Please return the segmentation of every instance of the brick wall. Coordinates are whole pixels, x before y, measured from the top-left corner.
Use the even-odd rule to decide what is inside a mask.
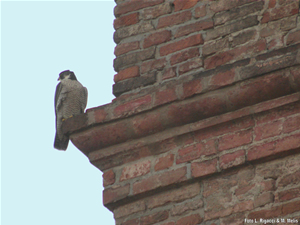
[[[70,136],[71,141],[88,157],[91,163],[103,172],[103,204],[114,213],[117,225],[152,224],[167,225],[226,224],[251,224],[256,219],[285,219],[279,223],[270,221],[274,224],[299,224],[300,216],[300,43],[299,0],[164,0],[116,0],[114,27],[114,39],[116,43],[114,66],[117,73],[114,77],[113,93],[116,97],[112,103],[87,110],[85,114],[66,120],[63,128]]]

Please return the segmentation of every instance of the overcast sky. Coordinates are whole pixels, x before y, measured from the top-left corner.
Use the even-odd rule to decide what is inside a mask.
[[[1,215],[2,225],[95,225],[114,225],[113,214],[102,205],[102,172],[89,163],[88,159],[70,142],[66,153],[53,149],[55,130],[54,96],[58,75],[61,71],[68,69],[74,71],[77,78],[88,89],[89,95],[87,109],[108,103],[113,99],[112,90],[114,70],[113,65],[115,43],[113,41],[113,9],[115,5],[114,0],[104,1],[1,1],[1,8]]]

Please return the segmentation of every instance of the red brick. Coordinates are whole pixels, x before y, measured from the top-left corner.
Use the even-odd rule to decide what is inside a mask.
[[[256,219],[258,222],[258,218],[268,219],[271,218],[275,218],[281,216],[283,216],[281,210],[282,210],[282,206],[276,206],[269,209],[264,209],[259,211],[255,211],[250,213],[249,212],[248,219]]]
[[[150,47],[154,45],[156,45],[169,41],[171,38],[171,31],[165,30],[161,31],[159,31],[155,33],[150,34],[149,36],[144,39],[144,42],[143,47],[146,48]]]
[[[245,194],[253,188],[255,187],[255,184],[250,185],[244,186],[243,186],[236,189],[235,191],[235,195],[237,196]]]
[[[113,211],[114,214],[114,218],[119,218],[133,214],[137,212],[143,211],[147,208],[146,207],[144,200],[140,200],[142,201],[135,201],[135,202],[124,205],[117,208]]]
[[[178,41],[171,43],[165,45],[160,48],[160,55],[162,56],[167,55],[174,52],[190,47],[200,44],[203,44],[202,34],[197,34],[196,35],[190,36]]]
[[[140,0],[138,5],[135,1],[124,2],[117,5],[114,10],[114,14],[117,16],[119,16],[126,13],[131,12],[144,8],[160,4],[164,2],[164,0]]]
[[[235,166],[240,165],[245,163],[245,154],[244,150],[242,150],[232,153],[226,154],[220,157],[220,168],[225,169]]]
[[[144,175],[150,172],[151,162],[152,161],[146,160],[148,161],[143,161],[138,163],[127,166],[124,167],[122,171],[121,178],[120,176],[120,181],[122,181],[130,179]]]
[[[282,127],[282,121],[275,121],[270,123],[269,123],[261,125],[262,126],[256,126],[254,129],[255,141],[258,141],[267,138],[277,136],[281,133]]]
[[[215,90],[213,89],[218,89],[218,88],[232,84],[235,80],[235,70],[233,69],[223,72],[220,72],[212,76],[209,82],[209,88]]]
[[[195,16],[196,18],[203,17],[206,15],[206,5],[202,5],[204,6],[197,7],[195,10]]]
[[[154,167],[155,172],[156,171],[163,170],[169,168],[173,165],[174,161],[174,154],[170,154],[163,157],[160,157],[157,161]]]
[[[153,19],[166,14],[171,13],[172,9],[171,8],[171,4],[167,2],[168,3],[161,4],[157,6],[151,8],[147,8],[143,10],[142,15],[143,19],[147,20],[149,19]]]
[[[169,89],[168,89],[156,92],[155,94],[155,98],[154,105],[156,106],[171,102],[175,100],[177,100],[177,96],[176,93],[175,88],[171,88]]]
[[[275,180],[271,179],[272,180],[262,181],[261,183],[262,191],[274,191],[276,187],[275,186]]]
[[[173,4],[175,5],[175,12],[178,11],[191,8],[197,4],[198,0],[187,0],[189,1],[183,0],[175,0]]]
[[[300,147],[300,134],[296,134],[296,135],[285,137],[279,140],[252,147],[248,150],[248,154],[247,159],[250,161],[262,158],[287,151],[298,148]]]
[[[187,60],[195,57],[200,56],[199,49],[198,47],[194,47],[196,48],[192,48],[187,50],[182,51],[178,53],[173,54],[170,59],[170,64],[173,65]]]
[[[199,198],[197,199],[194,198],[192,199],[179,204],[174,205],[169,213],[173,216],[181,215],[186,213],[187,212],[201,208],[204,206],[204,202],[200,199]]]
[[[268,7],[270,8],[274,8],[276,4],[276,0],[269,0],[269,4]]]
[[[102,176],[103,178],[103,186],[106,186],[111,185],[115,183],[115,172],[114,174],[113,170],[109,170],[109,171],[104,172]]]
[[[251,200],[246,200],[248,201],[244,201],[237,204],[233,207],[233,211],[234,213],[238,212],[242,212],[252,210],[254,208],[253,201]]]
[[[204,68],[207,69],[211,69],[221,65],[225,64],[230,61],[234,59],[234,54],[230,51],[226,52],[223,52],[218,54],[211,57],[206,58],[204,61]]]
[[[126,184],[128,185],[114,187],[110,188],[106,188],[103,192],[103,204],[106,205],[110,203],[112,203],[124,198],[129,195],[130,188],[130,184]]]
[[[285,120],[283,124],[283,132],[286,133],[292,132],[296,130],[299,130],[300,128],[299,126],[300,122],[300,114],[293,117],[290,117]]]
[[[176,67],[172,67],[170,68],[166,68],[162,73],[162,80],[164,80],[176,77]]]
[[[196,69],[203,66],[203,63],[202,58],[198,57],[193,59],[192,59],[188,61],[187,62],[180,65],[179,66],[178,70],[179,74],[180,75],[181,75],[190,71],[194,69]]]
[[[134,67],[130,67],[123,70],[120,70],[119,73],[114,76],[114,81],[117,82],[127,79],[139,76],[140,75],[139,72],[139,67],[137,66],[132,66]]]
[[[201,156],[205,156],[215,154],[216,152],[216,150],[214,140],[211,140],[205,143],[199,143],[186,147],[182,149],[178,150],[178,156],[177,154],[176,164],[180,164],[181,163],[191,161],[200,158]]]
[[[179,24],[183,23],[191,19],[192,17],[192,15],[190,11],[184,11],[186,12],[182,12],[159,18],[157,28],[158,29],[162,28]]]
[[[117,30],[117,29],[122,27],[131,25],[135,24],[139,22],[139,13],[133,13],[128,15],[122,16],[114,20],[114,24],[113,25],[115,30]]]
[[[205,212],[205,221],[208,220],[214,219],[216,218],[225,217],[232,214],[233,210],[233,207],[226,207],[228,208],[224,209],[218,211],[214,210],[207,212]]]
[[[210,4],[210,9],[215,12],[225,11],[236,7],[239,6],[253,2],[258,1],[256,0],[222,0],[218,1],[213,1],[211,5]]]
[[[296,187],[298,188],[289,189],[284,191],[282,191],[278,193],[278,197],[280,202],[285,201],[286,201],[300,197],[300,187]]]
[[[169,190],[166,191],[155,195],[150,197],[147,205],[149,209],[150,209],[165,205],[170,203],[181,202],[187,199],[191,199],[196,196],[198,196],[201,190],[200,186],[197,182],[192,184],[188,184],[184,186]]]
[[[272,10],[267,11],[264,13],[262,18],[261,23],[266,23],[270,21],[276,20],[293,15],[298,14],[299,10],[299,5],[297,2],[293,2],[292,4],[287,5],[271,9]]]
[[[287,45],[295,44],[300,42],[300,30],[298,30],[296,31],[291,32],[287,35],[286,44]]]
[[[290,202],[288,203],[283,205],[282,208],[282,216],[294,213],[295,212],[299,212],[300,210],[300,202],[299,200],[297,201]]]
[[[196,225],[202,222],[203,220],[199,214],[194,214],[184,217],[180,218],[176,223],[176,225]]]
[[[195,32],[212,28],[214,25],[212,20],[211,19],[209,20],[199,21],[195,23],[191,24],[187,24],[182,26],[178,28],[175,34],[175,38],[176,38],[190,34]]]
[[[149,106],[151,103],[152,99],[150,95],[147,95],[140,98],[136,99],[135,99],[131,101],[121,105],[117,106],[114,110],[114,115],[118,117],[119,116],[127,114],[130,112],[132,113],[140,111],[144,108]]]
[[[125,222],[121,223],[121,225],[138,225],[139,223],[139,219],[140,218],[136,219],[129,220]]]
[[[255,198],[254,202],[254,206],[255,208],[263,206],[270,203],[274,202],[274,195],[270,192],[265,192],[261,194]]]
[[[148,73],[146,72],[152,71],[156,69],[162,69],[166,66],[167,62],[165,58],[160,58],[162,59],[155,59],[143,62],[141,66],[141,74]]]
[[[175,225],[175,222],[166,222],[168,223],[159,224],[162,225]]]
[[[278,182],[278,187],[283,187],[294,184],[295,185],[299,184],[300,182],[300,170],[298,171],[297,171],[291,174],[289,174],[285,176],[281,177],[281,178]]]
[[[242,146],[248,144],[252,142],[252,130],[245,130],[247,131],[242,131],[231,134],[227,134],[219,138],[219,151],[221,151],[233,148]]]
[[[191,164],[191,168],[192,176],[195,177],[200,177],[215,173],[216,171],[217,173],[217,159],[213,159],[211,160],[210,160],[202,162],[195,162]]]
[[[159,212],[146,216],[140,218],[140,222],[139,225],[144,225],[157,224],[157,223],[165,220],[168,219],[169,215],[168,211],[162,211],[160,212]]]
[[[93,110],[94,114],[94,118],[96,123],[100,123],[106,120],[106,119],[108,115],[105,109],[95,109],[97,110]]]
[[[159,131],[163,129],[163,128],[160,115],[154,111],[145,115],[141,115],[137,116],[133,119],[132,126],[137,136],[140,137],[154,133]]]
[[[167,171],[163,173],[150,176],[150,177],[134,183],[133,186],[133,195],[138,194],[146,192],[160,187],[169,186],[167,185],[178,183],[187,180],[186,176],[187,172],[187,168],[186,167],[182,167],[171,171]]]
[[[198,94],[202,92],[203,88],[202,87],[202,80],[200,79],[196,79],[198,80],[194,80],[184,83],[183,86],[183,97],[185,98],[195,95],[193,94]]]
[[[114,54],[117,56],[124,54],[130,51],[133,51],[139,49],[139,41],[135,41],[137,42],[133,42],[118,44],[115,48]]]

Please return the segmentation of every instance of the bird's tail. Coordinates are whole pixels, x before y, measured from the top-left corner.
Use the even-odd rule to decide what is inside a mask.
[[[65,135],[62,136],[62,138],[59,138],[57,134],[56,132],[54,144],[54,148],[60,150],[66,150],[68,146],[69,141],[69,137]]]

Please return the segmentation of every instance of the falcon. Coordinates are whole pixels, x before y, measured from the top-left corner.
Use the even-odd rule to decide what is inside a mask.
[[[63,121],[71,117],[84,113],[87,103],[87,97],[88,95],[87,88],[82,85],[77,79],[73,71],[68,70],[60,72],[59,76],[58,81],[60,81],[56,88],[55,97],[55,107],[56,127],[56,131],[54,144],[54,148],[60,150],[66,150],[69,142],[69,137],[62,132],[62,125]]]

